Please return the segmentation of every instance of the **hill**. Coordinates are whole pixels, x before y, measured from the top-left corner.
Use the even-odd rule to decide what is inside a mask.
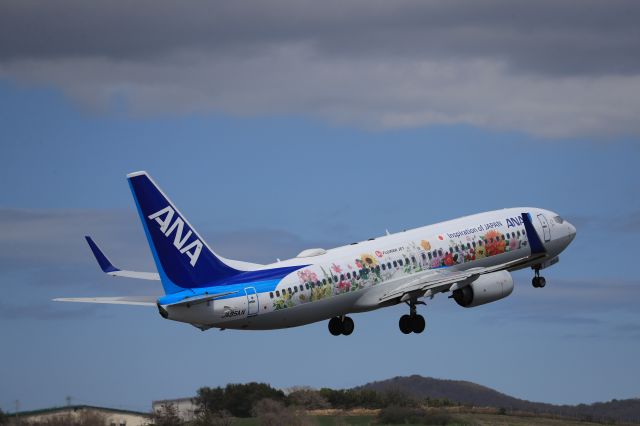
[[[447,380],[412,375],[408,377],[396,377],[391,379],[369,383],[359,387],[356,389],[371,389],[379,391],[396,390],[417,398],[446,399],[467,405],[502,408],[512,411],[523,411],[533,413],[546,413],[573,417],[583,419],[591,419],[601,421],[611,420],[633,422],[640,422],[640,399],[615,400],[590,404],[568,405],[558,405],[528,401],[510,396],[487,387],[469,381]]]

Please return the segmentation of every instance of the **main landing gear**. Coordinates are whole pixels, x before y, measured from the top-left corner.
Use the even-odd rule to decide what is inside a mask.
[[[346,316],[340,317],[334,317],[329,321],[328,326],[330,333],[335,336],[341,335],[350,335],[354,330],[354,322],[350,317]]]
[[[425,328],[426,324],[424,316],[417,314],[416,304],[424,304],[424,302],[418,302],[413,300],[406,303],[410,306],[410,314],[401,316],[399,323],[399,327],[402,333],[407,334],[414,333],[418,334],[423,332]]]
[[[532,279],[532,286],[535,288],[541,288],[545,287],[546,283],[546,279],[544,277],[540,276],[540,269],[535,267],[534,272],[535,270],[535,275]]]

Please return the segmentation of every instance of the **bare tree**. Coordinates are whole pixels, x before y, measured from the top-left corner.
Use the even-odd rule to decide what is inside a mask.
[[[179,415],[176,405],[170,402],[165,402],[161,404],[159,409],[151,414],[151,424],[157,426],[178,426],[183,425],[183,422]]]
[[[270,399],[264,399],[259,401],[254,405],[253,412],[254,416],[258,418],[258,423],[262,426],[278,426],[284,424],[294,426],[308,426],[312,424],[311,420],[304,411],[294,407],[287,407],[281,402]]]

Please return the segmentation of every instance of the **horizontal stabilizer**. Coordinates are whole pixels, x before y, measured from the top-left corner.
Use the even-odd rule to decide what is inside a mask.
[[[109,275],[114,276],[148,280],[160,281],[159,273],[147,272],[143,272],[122,270],[114,266],[89,235],[85,237],[99,265],[103,272]]]
[[[97,297],[75,298],[59,298],[53,299],[53,301],[62,302],[96,303],[101,304],[118,304],[129,305],[152,306],[156,306],[158,296],[122,296],[118,297]]]

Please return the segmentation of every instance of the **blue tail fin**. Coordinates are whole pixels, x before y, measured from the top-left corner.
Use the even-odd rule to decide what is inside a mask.
[[[165,291],[168,295],[189,288],[207,287],[244,272],[244,270],[233,267],[217,256],[206,244],[196,231],[165,195],[146,172],[138,172],[127,175],[133,196]]]

